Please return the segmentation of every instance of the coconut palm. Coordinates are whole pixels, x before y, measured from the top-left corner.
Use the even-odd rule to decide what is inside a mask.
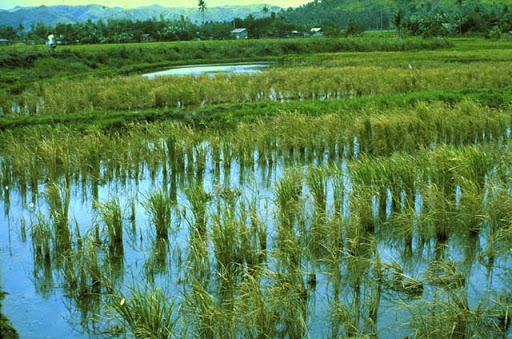
[[[205,12],[207,9],[207,5],[205,1],[203,0],[199,0],[198,3],[198,8],[199,10],[202,14],[202,22],[204,25],[204,18]]]

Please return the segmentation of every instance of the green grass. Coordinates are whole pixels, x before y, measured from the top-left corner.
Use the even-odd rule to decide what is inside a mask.
[[[433,49],[451,47],[451,43],[444,40],[434,40],[412,39],[401,43],[394,39],[384,39],[283,39],[236,41],[201,41],[133,44],[120,44],[61,46],[51,57],[46,51],[45,46],[8,46],[0,47],[0,61],[2,72],[0,76],[0,90],[5,90],[12,94],[21,92],[29,84],[36,82],[46,82],[53,78],[72,77],[82,78],[86,75],[105,76],[133,74],[152,69],[188,64],[200,64],[220,62],[232,62],[262,60],[278,60],[283,56],[289,54],[312,54],[322,52],[425,49]]]

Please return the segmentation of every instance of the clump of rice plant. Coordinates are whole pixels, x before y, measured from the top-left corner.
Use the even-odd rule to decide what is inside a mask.
[[[510,311],[510,305],[505,305],[504,303],[492,302],[486,298],[478,303],[475,307],[470,308],[467,291],[463,289],[444,291],[435,294],[431,300],[420,300],[412,304],[408,305],[401,303],[401,307],[405,308],[411,315],[410,327],[415,337],[426,338],[437,336],[441,336],[449,338],[485,337],[504,338],[507,336],[508,327],[510,323],[510,316],[506,313]]]
[[[264,261],[266,257],[266,236],[267,238],[266,230],[257,214],[257,210],[255,206],[255,200],[250,208],[246,210],[245,203],[241,203],[241,213],[239,225],[239,233],[241,253],[243,259],[252,275],[261,268],[260,266]]]
[[[206,231],[206,218],[207,204],[212,198],[210,194],[205,191],[202,183],[194,181],[192,181],[189,186],[189,187],[185,189],[185,193],[188,199],[194,218],[195,224],[199,233],[204,235]]]
[[[45,262],[49,264],[51,263],[51,255],[52,257],[51,248],[52,232],[49,224],[40,213],[37,216],[37,222],[31,222],[31,232],[33,252],[34,257],[36,262]]]
[[[375,232],[375,221],[373,205],[372,192],[371,190],[365,187],[358,187],[355,191],[351,196],[351,209],[352,213],[358,215],[358,221],[363,232]]]
[[[225,208],[218,214],[214,214],[212,217],[213,224],[212,229],[212,240],[214,247],[214,254],[218,264],[222,270],[227,272],[232,273],[237,269],[239,265],[243,264],[243,256],[242,252],[249,249],[241,249],[240,238],[240,224],[243,222],[237,218],[234,211],[229,208]]]
[[[104,203],[97,203],[97,208],[99,209],[99,213],[103,221],[107,227],[109,238],[109,247],[111,252],[115,252],[119,255],[122,255],[123,251],[123,218],[119,200],[117,197]]]
[[[171,225],[172,212],[172,208],[173,204],[171,197],[165,190],[159,189],[150,194],[147,200],[143,205],[150,216],[153,224],[155,228],[157,238],[168,240],[168,231]]]
[[[326,171],[324,168],[315,166],[308,168],[307,177],[306,175],[307,182],[309,189],[314,201],[316,210],[320,213],[325,213],[326,209],[327,201],[327,191],[328,179]]]
[[[98,249],[97,243],[93,238],[90,232],[82,240],[81,246],[75,251],[70,252],[64,257],[63,274],[66,283],[65,286],[70,295],[77,298],[82,298],[100,294],[102,286],[108,287],[109,283],[107,277],[107,273],[103,271],[100,265]]]
[[[460,202],[458,208],[458,221],[463,229],[467,230],[472,234],[477,234],[480,230],[484,221],[484,189],[477,182],[461,177],[460,182],[461,193]]]
[[[239,284],[240,295],[237,299],[235,310],[239,316],[238,319],[240,326],[247,335],[254,338],[259,337],[276,337],[279,332],[279,327],[280,319],[278,298],[273,298],[277,291],[277,286],[273,287],[272,285],[261,286],[261,281],[249,275]]]
[[[296,215],[302,192],[302,174],[297,170],[290,170],[276,185],[276,201],[280,223],[282,225],[291,228],[296,220],[297,216]]]
[[[71,236],[69,228],[69,219],[68,221],[69,205],[71,200],[70,185],[69,180],[65,180],[64,187],[61,188],[54,182],[49,183],[46,188],[46,194],[44,195],[48,205],[50,217],[52,221],[55,233],[54,244],[54,249],[56,253],[61,254],[71,251]]]
[[[55,182],[48,183],[46,190],[46,195],[45,195],[49,208],[50,215],[55,224],[58,229],[64,229],[68,227],[68,216],[70,200],[71,199],[70,192],[70,184],[67,180],[62,190]]]
[[[137,287],[130,288],[129,296],[115,296],[109,306],[113,309],[114,313],[117,318],[120,325],[127,328],[129,332],[136,338],[154,338],[154,339],[179,337],[179,322],[180,318],[179,307],[174,298],[170,298],[164,294],[162,290],[154,286],[146,286],[145,288]]]

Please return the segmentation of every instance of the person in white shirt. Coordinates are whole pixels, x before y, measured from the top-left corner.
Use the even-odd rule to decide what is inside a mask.
[[[52,32],[50,32],[47,38],[47,42],[49,49],[50,52],[53,52],[55,50],[56,46],[55,37]]]

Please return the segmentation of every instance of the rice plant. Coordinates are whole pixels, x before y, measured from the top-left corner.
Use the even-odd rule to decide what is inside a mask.
[[[70,295],[80,298],[85,298],[94,295],[99,295],[101,291],[102,286],[108,287],[109,283],[107,276],[107,272],[103,271],[100,264],[100,254],[96,243],[91,234],[88,232],[83,241],[83,246],[75,251],[68,254],[65,258],[65,263],[63,269],[63,275],[66,282],[66,287],[69,291]]]
[[[33,206],[43,206],[27,230],[31,233],[36,291],[47,297],[61,285],[74,313],[79,307],[84,318],[104,315],[97,306],[109,302],[115,315],[111,334],[138,337],[270,337],[295,338],[323,336],[364,337],[387,336],[399,324],[404,336],[431,337],[505,337],[510,332],[510,295],[496,291],[496,273],[507,267],[512,231],[510,124],[510,52],[499,42],[488,51],[451,50],[440,53],[354,53],[283,57],[285,65],[254,76],[226,75],[147,80],[134,77],[67,79],[42,83],[3,99],[32,107],[39,105],[42,115],[0,120],[0,195],[8,222],[19,219],[23,242],[24,214],[31,193]],[[130,242],[123,240],[123,212],[118,198],[97,204],[104,191],[132,192]],[[87,218],[89,212],[99,217],[85,234],[76,222],[72,236],[69,225],[69,208],[91,200],[96,211],[83,210],[77,218]],[[156,285],[126,287],[124,261],[131,270]],[[487,269],[489,292],[469,282]],[[136,213],[139,200],[150,218],[149,226]],[[149,227],[157,235],[148,242],[144,237]],[[401,305],[395,320],[386,312]],[[157,286],[169,286],[169,293],[162,292]],[[113,291],[127,291],[125,295],[112,296]],[[141,194],[148,185],[157,189]],[[18,247],[17,236],[8,238]],[[173,224],[176,238],[169,236]],[[150,253],[140,260],[143,249]],[[93,337],[98,329],[87,329]],[[128,258],[118,260],[125,250]]]
[[[37,214],[37,222],[31,222],[31,236],[32,240],[33,254],[35,258],[35,262],[50,264],[52,256],[51,247],[51,242],[53,238],[51,227],[41,214]]]
[[[173,202],[171,198],[167,192],[161,189],[155,191],[151,193],[147,199],[148,200],[142,204],[150,216],[152,223],[155,228],[157,237],[168,241],[168,232],[171,225],[172,211]]]
[[[279,333],[279,329],[280,317],[277,304],[276,299],[272,298],[273,293],[273,289],[270,285],[262,286],[261,281],[248,274],[246,279],[241,282],[239,287],[240,295],[236,303],[235,309],[239,316],[238,321],[244,334],[249,337],[276,337]]]
[[[60,254],[63,254],[71,250],[71,234],[69,228],[69,220],[68,218],[69,206],[71,199],[69,181],[66,181],[64,188],[60,189],[56,183],[50,183],[47,185],[45,197],[49,207],[49,213],[52,220],[55,231],[55,251]]]
[[[212,198],[211,194],[207,193],[204,189],[203,183],[192,180],[189,186],[185,189],[185,193],[187,197],[188,201],[191,206],[191,210],[194,216],[194,222],[197,229],[198,233],[204,235],[206,234],[207,218],[207,209],[208,203]]]
[[[290,170],[276,185],[276,202],[279,218],[281,225],[292,228],[297,217],[296,213],[301,199],[302,191],[302,174],[297,170]]]
[[[127,295],[123,295],[115,296],[109,306],[114,312],[120,326],[126,328],[126,332],[137,338],[169,338],[180,337],[180,329],[179,325],[180,317],[179,306],[174,298],[170,298],[164,294],[162,290],[152,285],[147,286],[138,286],[132,287]]]
[[[154,282],[155,280],[155,275],[162,274],[166,272],[168,268],[169,243],[163,239],[155,239],[155,240],[152,246],[150,255],[145,264],[145,272],[148,280]]]
[[[53,182],[47,185],[46,191],[46,195],[45,195],[49,208],[50,215],[57,229],[59,230],[68,228],[68,222],[69,224],[68,216],[70,200],[71,199],[69,182],[66,182],[63,188],[60,188],[57,183]]]
[[[492,306],[486,305],[483,301],[474,307],[470,308],[468,298],[467,291],[461,290],[437,293],[432,300],[422,300],[410,306],[403,304],[401,305],[411,313],[411,320],[410,325],[414,336],[421,338],[425,338],[433,336],[440,336],[448,338],[471,337],[490,337],[505,338],[507,335],[507,330],[498,318],[498,316],[507,313],[508,307],[500,303],[496,303]]]
[[[97,203],[97,207],[99,211],[100,216],[107,228],[108,236],[109,248],[111,252],[118,256],[123,254],[123,217],[121,208],[119,198],[115,198],[110,200],[103,203]]]
[[[327,178],[328,180],[326,171],[322,168],[318,167],[312,167],[308,169],[306,179],[309,189],[314,201],[316,210],[321,214],[326,213],[327,203],[327,184],[328,186]]]
[[[231,274],[235,272],[243,262],[243,251],[249,250],[241,247],[240,231],[241,223],[244,221],[239,220],[235,214],[235,211],[226,206],[225,208],[212,216],[212,234],[211,236],[214,248],[214,256],[217,262],[220,271],[226,272]]]

